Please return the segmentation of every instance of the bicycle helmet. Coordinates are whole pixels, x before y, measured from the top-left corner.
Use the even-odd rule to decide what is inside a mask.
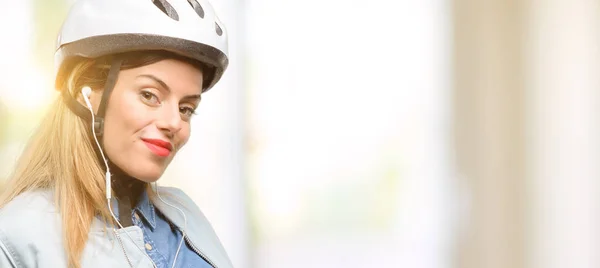
[[[58,36],[56,44],[55,63],[56,73],[55,88],[60,89],[74,62],[82,58],[95,58],[108,55],[128,52],[152,50],[165,50],[203,63],[209,70],[202,70],[205,74],[203,92],[207,91],[217,83],[228,66],[228,38],[226,29],[218,18],[213,8],[207,0],[78,0],[72,6]],[[115,60],[109,72],[95,123],[98,135],[102,135],[104,117],[108,98],[113,88],[120,69],[121,61]],[[82,118],[91,119],[90,112],[81,105],[67,92],[62,93],[70,109]]]

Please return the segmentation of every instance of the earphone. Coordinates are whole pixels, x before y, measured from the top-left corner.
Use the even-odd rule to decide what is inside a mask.
[[[82,88],[82,94],[85,102],[87,106],[90,111],[92,118],[92,130],[94,138],[102,157],[106,167],[105,182],[106,180],[106,196],[107,200],[110,200],[112,195],[111,186],[111,179],[109,166],[106,158],[98,140],[97,137],[94,125],[95,121],[95,115],[89,97],[91,94],[91,88],[87,86]],[[110,204],[109,207],[110,209]]]
[[[97,137],[94,124],[95,122],[95,115],[89,98],[91,94],[91,87],[85,86],[81,90],[85,103],[91,114],[92,119],[91,126],[93,134],[94,139],[102,157],[106,167],[105,182],[106,180],[106,196],[108,208],[111,215],[115,221],[116,221],[120,228],[124,228],[123,227],[112,211],[111,200],[112,194],[111,181],[111,177],[108,162],[101,147]],[[155,268],[157,267],[150,257],[140,248],[136,247],[149,258]],[[126,235],[133,241],[133,240],[126,231]],[[114,228],[113,231],[118,238],[118,235]],[[126,258],[128,258],[126,254]]]
[[[87,86],[86,86],[82,88],[82,93],[84,97],[84,99],[87,105],[90,110],[93,110],[92,106],[90,102],[89,97],[91,94],[91,88]]]
[[[91,129],[92,127],[93,136],[97,146],[100,152],[106,167],[105,182],[106,180],[106,192],[107,204],[111,215],[115,221],[116,221],[120,228],[124,228],[114,214],[112,210],[111,202],[110,202],[112,195],[111,180],[111,176],[109,168],[108,161],[104,154],[97,137],[94,122],[95,124],[95,116],[93,108],[89,99],[92,91],[89,86],[84,86],[81,91],[85,102],[91,114],[92,120]],[[177,249],[172,266],[172,268],[175,267],[176,261],[182,245],[186,235],[187,222],[187,218],[185,214],[182,210],[167,202],[163,200],[159,193],[158,186],[156,182],[155,183],[156,193],[158,197],[162,202],[171,207],[179,211],[182,215],[184,219],[184,228],[182,233],[182,237]],[[153,260],[140,248],[136,246],[142,253],[148,257],[155,268],[157,267]],[[133,241],[130,235],[129,237],[128,231],[124,233]],[[113,228],[114,233],[118,236],[115,230]]]

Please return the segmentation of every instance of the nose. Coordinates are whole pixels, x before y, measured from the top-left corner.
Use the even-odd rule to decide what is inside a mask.
[[[168,106],[164,106],[161,112],[159,119],[156,124],[159,130],[161,131],[170,138],[176,133],[183,127],[183,121],[180,114],[178,105],[177,107]]]

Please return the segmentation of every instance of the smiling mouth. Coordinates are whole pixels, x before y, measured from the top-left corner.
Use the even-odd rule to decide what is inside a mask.
[[[142,139],[147,147],[149,148],[151,152],[152,152],[158,156],[162,157],[166,157],[170,155],[172,150],[172,145],[168,142],[162,140],[150,139]]]

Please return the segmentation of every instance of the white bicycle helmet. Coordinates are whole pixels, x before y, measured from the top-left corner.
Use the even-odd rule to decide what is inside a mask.
[[[82,58],[95,58],[115,54],[138,51],[165,50],[202,63],[204,76],[203,92],[207,91],[219,81],[228,64],[228,48],[227,31],[216,15],[208,0],[78,0],[73,4],[58,36],[55,56],[56,72],[55,88],[60,89],[73,64]],[[97,136],[103,136],[104,122],[108,100],[114,87],[123,60],[117,57],[113,61],[107,77],[97,114],[94,118],[94,128]],[[89,111],[74,98],[67,90],[62,90],[62,96],[68,107],[77,115],[87,121],[92,119]]]
[[[217,83],[228,66],[228,44],[227,31],[216,15],[213,8],[207,0],[78,0],[73,4],[58,36],[55,56],[56,78],[57,87],[62,78],[68,73],[69,63],[80,58],[94,58],[112,54],[135,51],[152,50],[165,50],[202,62],[213,70],[202,70],[207,73],[202,91],[207,91]]]

